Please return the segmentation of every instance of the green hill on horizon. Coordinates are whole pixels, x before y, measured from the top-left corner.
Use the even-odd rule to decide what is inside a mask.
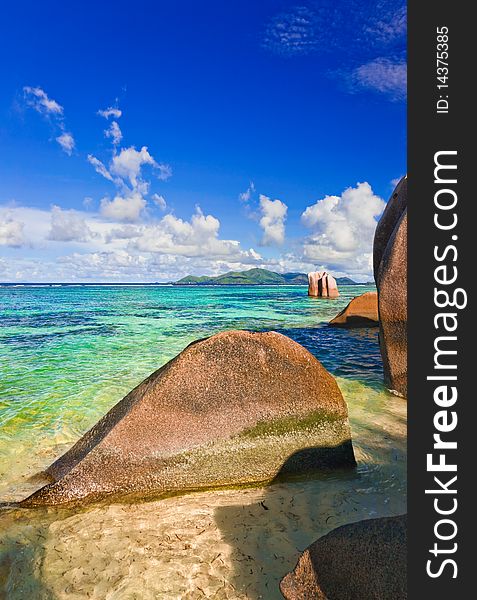
[[[282,274],[260,268],[253,268],[246,271],[233,271],[217,276],[197,276],[189,275],[175,282],[174,285],[303,285],[308,284],[308,279],[307,274],[295,272],[285,273]],[[358,283],[347,277],[340,277],[335,279],[339,285],[355,285]]]

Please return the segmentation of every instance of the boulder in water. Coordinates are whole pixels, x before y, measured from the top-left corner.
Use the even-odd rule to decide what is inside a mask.
[[[355,466],[346,405],[336,382],[316,358],[300,345],[283,335],[274,332],[258,333],[231,330],[191,344],[175,358],[147,378],[114,407],[66,453],[46,470],[53,481],[21,503],[29,506],[96,500],[104,497],[129,495],[140,498],[197,489],[271,481],[285,472],[302,473],[320,469]]]
[[[367,292],[352,299],[348,305],[335,317],[329,323],[330,326],[347,328],[362,327],[375,327],[379,326],[378,305],[377,292]]]
[[[308,286],[308,295],[314,297],[318,297],[335,298],[339,297],[339,293],[337,283],[333,276],[325,272],[310,272],[308,275],[309,288]]]

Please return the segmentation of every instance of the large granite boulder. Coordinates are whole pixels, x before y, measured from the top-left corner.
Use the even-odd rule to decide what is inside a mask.
[[[318,297],[335,298],[339,297],[339,293],[337,283],[333,276],[325,272],[312,272],[308,273],[308,291],[308,296]]]
[[[402,216],[407,210],[407,176],[404,176],[399,182],[390,197],[383,213],[376,227],[373,246],[373,264],[375,281],[378,279],[378,273],[381,261],[389,241],[396,227]]]
[[[114,407],[65,454],[46,470],[53,481],[25,500],[24,506],[96,500],[108,496],[129,495],[139,498],[196,489],[271,481],[287,470],[301,473],[326,468],[355,466],[346,405],[336,382],[316,358],[300,345],[285,336],[274,332],[258,333],[231,330],[191,344],[175,358],[147,378]]]
[[[337,528],[315,542],[303,552],[295,569],[281,581],[280,588],[286,600],[405,600],[407,596],[407,546],[406,515],[390,517],[362,521]]]
[[[378,292],[378,302],[380,326],[380,346],[383,359],[385,382],[388,387],[403,396],[407,396],[407,178],[403,178],[394,191],[377,226],[375,235],[373,253],[375,279]]]
[[[330,326],[347,328],[362,327],[375,327],[379,326],[378,308],[378,301],[377,292],[367,292],[352,299],[348,305],[335,317],[329,323]]]

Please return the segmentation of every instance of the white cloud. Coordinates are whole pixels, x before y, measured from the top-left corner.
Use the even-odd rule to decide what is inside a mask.
[[[351,83],[354,88],[366,88],[386,95],[393,100],[402,100],[406,98],[407,84],[407,66],[404,60],[393,61],[387,58],[378,58],[360,66],[351,74]]]
[[[165,181],[171,177],[172,175],[172,169],[170,165],[162,163],[158,164],[156,164],[156,177],[161,180]]]
[[[129,194],[124,196],[118,194],[111,200],[107,198],[103,198],[101,201],[101,215],[112,220],[131,222],[138,221],[147,203],[141,192],[134,191]]]
[[[143,146],[139,152],[132,145],[131,147],[122,149],[119,154],[113,156],[110,168],[110,171],[115,174],[124,179],[128,179],[133,187],[136,187],[138,183],[138,178],[141,174],[141,170],[144,165],[158,166],[156,162],[149,152],[146,146]]]
[[[141,235],[142,227],[132,224],[127,224],[119,227],[114,226],[108,233],[106,237],[106,240],[108,243],[112,241],[129,240],[137,238]]]
[[[91,240],[95,235],[88,226],[85,219],[77,211],[71,210],[63,210],[58,206],[53,206],[51,213],[51,228],[47,239],[52,241],[61,242],[86,242]]]
[[[166,210],[167,206],[166,200],[163,196],[156,193],[155,192],[152,196],[153,203],[154,202],[162,211]]]
[[[114,145],[116,145],[120,143],[122,139],[122,133],[120,128],[117,122],[113,121],[108,129],[104,132],[106,137],[111,138]]]
[[[316,261],[331,271],[335,270],[344,271],[348,273],[370,274],[372,270],[372,246],[377,220],[384,210],[385,202],[379,197],[374,194],[369,183],[358,183],[356,188],[349,187],[339,196],[327,196],[306,209],[302,215],[302,223],[313,232],[304,242],[303,253],[306,260]]]
[[[252,249],[246,250],[242,249],[239,242],[235,240],[224,240],[219,238],[220,221],[212,215],[204,215],[198,206],[190,221],[179,218],[171,214],[167,214],[159,221],[145,225],[131,225],[111,230],[110,239],[130,240],[128,247],[130,251],[139,251],[143,253],[161,254],[194,258],[201,258],[211,263],[219,260],[238,261],[244,264],[254,264],[261,259],[260,255]]]
[[[66,153],[71,156],[73,150],[75,146],[75,142],[73,137],[69,132],[64,132],[59,136],[55,139]]]
[[[23,89],[26,102],[30,106],[40,113],[40,114],[62,116],[63,114],[63,108],[59,103],[54,100],[49,98],[45,91],[39,87],[35,87],[25,86]]]
[[[24,233],[24,223],[14,219],[6,215],[0,215],[0,246],[6,246],[16,248],[23,246],[25,242]]]
[[[88,162],[94,167],[96,172],[101,175],[107,179],[111,181],[114,181],[112,176],[108,170],[102,162],[91,154],[89,154],[87,158]]]
[[[19,206],[15,202],[8,205],[0,206],[0,226],[3,230],[2,240],[5,245],[9,245],[15,247],[32,247],[44,245],[44,240],[47,238],[50,227],[50,212],[45,210]],[[9,240],[8,244],[4,243]],[[12,221],[15,225],[11,225]]]
[[[369,23],[365,24],[364,30],[374,42],[386,45],[394,42],[405,37],[407,29],[407,6],[404,4],[396,8],[392,7],[388,12],[382,10],[382,6],[377,12],[378,17],[370,19]]]
[[[275,53],[287,56],[302,55],[308,54],[318,48],[317,21],[315,13],[305,6],[296,6],[287,11],[280,13],[273,17],[266,28],[263,45],[267,49]]]
[[[262,245],[266,246],[275,245],[283,245],[285,238],[285,223],[287,212],[287,205],[278,199],[273,200],[262,194],[260,196],[260,209],[262,217],[260,219],[260,225],[263,230]]]
[[[93,155],[88,155],[88,161],[95,168],[96,172],[115,184],[117,191],[113,199],[102,198],[100,211],[102,216],[113,221],[134,222],[140,219],[147,204],[146,196],[149,192],[150,182],[143,178],[143,167],[148,166],[152,167],[158,179],[164,180],[170,177],[172,173],[171,166],[157,163],[145,145],[138,151],[132,146],[127,148],[122,148],[118,153],[114,152],[108,168],[105,164]],[[113,128],[117,123],[113,120],[112,126],[111,134],[114,146],[121,140],[121,134],[119,127]],[[151,199],[164,211],[166,207],[165,199],[158,194],[154,194]]]
[[[392,188],[394,189],[398,184],[401,180],[404,175],[402,175],[396,178],[393,178],[390,182]]]
[[[166,281],[175,280],[189,273],[219,274],[228,270],[241,270],[261,264],[263,258],[253,249],[244,250],[238,241],[220,239],[220,222],[215,216],[203,214],[199,207],[188,221],[169,214],[159,220],[145,224],[138,223],[122,224],[120,220],[104,220],[99,213],[62,209],[55,205],[50,211],[17,206],[6,208],[1,219],[0,236],[1,243],[28,245],[33,253],[28,255],[23,251],[1,266],[3,279],[7,281]],[[132,204],[122,205],[112,200],[105,209],[111,211],[111,216],[128,217]],[[85,248],[81,252],[77,250],[79,242]],[[140,194],[137,201],[142,204]],[[13,222],[22,224],[12,226]]]
[[[251,200],[252,196],[255,191],[255,185],[253,181],[251,181],[247,189],[243,192],[239,194],[239,197],[240,201],[246,204]]]
[[[112,116],[117,119],[121,117],[122,113],[122,111],[118,108],[112,107],[110,107],[104,110],[98,110],[98,115],[99,115],[107,119]]]
[[[232,270],[244,270],[255,265],[252,257],[244,257],[243,262],[240,256],[234,256],[223,259],[211,260],[207,257],[191,257],[169,254],[154,254],[136,253],[121,249],[113,251],[99,251],[86,254],[74,253],[63,257],[55,264],[50,266],[50,273],[53,268],[57,280],[67,281],[78,280],[138,282],[153,281],[174,281],[192,273],[215,275]],[[51,281],[51,274],[46,280]]]
[[[49,118],[51,123],[56,130],[60,132],[58,136],[56,136],[56,140],[64,152],[70,156],[75,146],[75,142],[71,133],[66,131],[63,116],[64,110],[62,106],[54,100],[49,98],[45,91],[38,87],[25,86],[23,89],[26,104],[41,114]]]

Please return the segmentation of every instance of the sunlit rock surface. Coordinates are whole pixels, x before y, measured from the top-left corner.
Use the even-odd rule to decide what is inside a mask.
[[[346,405],[335,380],[314,356],[300,345],[283,335],[274,332],[258,333],[231,330],[194,343],[140,384],[111,410],[65,454],[45,471],[53,481],[25,500],[24,505],[56,504],[95,500],[110,496],[131,495],[145,497],[197,489],[264,482],[287,475],[355,465]]]

